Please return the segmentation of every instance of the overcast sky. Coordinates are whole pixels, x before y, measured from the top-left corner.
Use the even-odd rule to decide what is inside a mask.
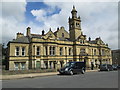
[[[2,15],[0,15],[0,20],[2,20],[2,24],[0,21],[0,27],[2,27],[2,32],[0,32],[0,36],[2,36],[0,42],[2,43],[6,43],[11,40],[15,38],[16,38],[16,34],[17,32],[21,32],[25,34],[23,35],[26,35],[26,29],[28,26],[31,27],[31,31],[32,33],[41,34],[41,32],[44,28],[46,34],[50,27],[54,33],[55,30],[56,32],[57,27],[59,27],[64,26],[67,31],[69,32],[68,23],[68,19],[69,15],[71,18],[71,12],[73,5],[77,8],[75,9],[79,12],[76,14],[81,17],[82,23],[81,27],[82,27],[83,34],[87,35],[87,38],[91,37],[92,39],[93,40],[98,37],[102,37],[101,38],[104,42],[108,44],[111,49],[118,49],[118,3],[116,2],[52,2],[48,2],[45,0],[44,0],[41,2],[2,2]],[[1,10],[1,6],[0,8]]]

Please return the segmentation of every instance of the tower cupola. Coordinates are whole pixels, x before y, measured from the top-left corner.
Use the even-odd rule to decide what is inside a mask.
[[[72,14],[72,18],[77,18],[77,12],[74,5],[73,4],[73,8],[71,12]]]

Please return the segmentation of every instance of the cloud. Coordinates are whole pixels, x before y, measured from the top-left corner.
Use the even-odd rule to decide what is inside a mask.
[[[117,2],[75,2],[46,2],[46,0],[44,0],[44,4],[45,4],[50,8],[43,8],[38,10],[34,9],[30,11],[34,18],[35,16],[36,21],[43,23],[43,26],[36,24],[32,21],[31,21],[26,24],[24,23],[25,17],[26,7],[27,3],[25,2],[19,3],[11,2],[4,2],[3,6],[2,7],[2,18],[0,15],[0,20],[2,20],[2,23],[0,23],[0,27],[2,27],[2,33],[1,32],[0,35],[2,34],[2,38],[3,42],[5,43],[14,38],[15,38],[15,34],[18,32],[23,32],[24,34],[26,30],[25,30],[27,26],[30,26],[32,30],[32,33],[40,33],[41,35],[41,31],[44,29],[47,32],[51,26],[52,30],[52,31],[56,31],[56,28],[62,26],[64,26],[67,31],[69,31],[68,24],[68,19],[69,15],[71,18],[71,10],[73,5],[75,5],[76,9],[78,12],[78,16],[80,15],[82,22],[81,24],[83,33],[89,37],[90,37],[93,39],[100,36],[103,40],[104,42],[109,44],[109,46],[113,49],[117,49],[118,47],[118,28],[117,22],[118,18],[117,9]],[[59,8],[60,10],[59,12],[55,13],[56,12],[56,8]]]
[[[63,26],[65,27],[67,31],[69,31],[68,24],[68,17],[71,16],[71,12],[70,14],[73,5],[75,5],[76,9],[78,12],[78,16],[80,15],[82,22],[82,29],[83,33],[87,35],[88,37],[92,37],[92,39],[94,39],[100,36],[103,40],[104,42],[109,44],[109,46],[113,49],[117,49],[118,47],[118,41],[117,43],[118,37],[118,28],[117,22],[118,18],[117,9],[117,2],[83,2],[64,2],[66,3],[60,2],[46,2],[46,0],[43,1],[45,1],[44,3],[49,6],[54,8],[57,7],[61,9],[62,10],[58,13],[54,14],[50,16],[47,16],[48,11],[51,10],[51,12],[54,12],[54,10],[49,9],[47,10],[43,9],[37,10],[32,10],[31,12],[36,18],[36,20],[44,22],[43,29],[45,28],[45,29],[47,28],[46,32],[47,30],[48,32],[48,28],[52,27],[53,31],[55,31],[58,26]],[[111,37],[112,35],[112,39]],[[114,44],[115,43],[117,44]]]
[[[15,34],[18,32],[23,32],[25,28],[25,24],[23,22],[25,19],[25,14],[24,14],[26,10],[26,2],[2,2],[2,8],[1,6],[2,10],[2,16],[0,16],[0,20],[3,22],[0,23],[0,27],[2,27],[2,32],[0,32],[0,34],[2,37],[0,39],[2,40],[0,40],[1,42],[0,43],[6,43],[11,40],[15,38]]]
[[[36,20],[38,20],[40,22],[44,22],[46,18],[46,14],[47,14],[45,10],[32,10],[31,12],[33,16],[36,16]]]
[[[24,13],[26,10],[25,5],[27,4],[24,2],[3,2],[2,5],[2,16],[3,18],[12,19],[16,19],[18,21],[23,21],[25,19],[24,14]]]

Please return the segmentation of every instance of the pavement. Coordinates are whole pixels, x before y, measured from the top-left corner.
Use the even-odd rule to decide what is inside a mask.
[[[24,74],[10,75],[0,75],[0,80],[9,80],[16,79],[29,78],[39,77],[46,76],[50,76],[55,75],[60,73],[58,72],[50,72],[46,73],[34,73],[28,74]],[[99,70],[86,70],[86,72],[97,72]]]

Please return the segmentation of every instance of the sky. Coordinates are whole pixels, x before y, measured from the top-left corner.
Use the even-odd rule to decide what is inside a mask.
[[[62,2],[59,0],[59,2],[43,0],[40,2],[31,2],[30,0],[28,1],[23,0],[23,2],[1,2],[0,8],[2,12],[1,11],[0,18],[0,27],[2,27],[1,30],[0,34],[1,38],[0,39],[0,43],[4,43],[6,44],[13,39],[17,38],[16,37],[16,33],[19,32],[24,33],[25,36],[26,34],[26,29],[28,26],[31,27],[31,33],[40,34],[41,34],[42,30],[45,30],[45,33],[49,32],[50,27],[53,32],[57,30],[57,28],[63,26],[69,33],[68,19],[70,15],[71,18],[71,12],[73,5],[74,5],[77,11],[78,16],[82,17],[81,18],[81,25],[83,33],[84,34],[87,36],[87,40],[90,36],[92,40],[93,40],[99,37],[106,43],[108,44],[111,49],[118,49],[118,2],[112,2],[108,0],[107,2],[98,2],[94,1],[88,2],[75,2],[71,1],[67,2],[68,1],[62,1]]]

